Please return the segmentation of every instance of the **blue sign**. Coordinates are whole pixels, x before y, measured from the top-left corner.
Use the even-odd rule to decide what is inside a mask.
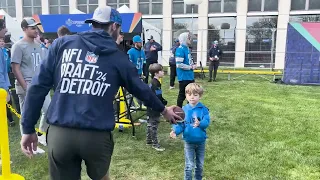
[[[41,23],[43,27],[39,27],[42,32],[47,33],[56,33],[59,27],[63,26],[63,25],[67,27],[71,32],[80,32],[87,31],[91,29],[91,24],[86,24],[84,20],[92,18],[93,14],[54,14],[52,15],[35,15],[33,16],[36,21]],[[126,33],[136,32],[137,33],[141,33],[142,31],[142,14],[140,13],[123,13],[125,14],[121,14],[123,24],[122,25],[122,31]]]

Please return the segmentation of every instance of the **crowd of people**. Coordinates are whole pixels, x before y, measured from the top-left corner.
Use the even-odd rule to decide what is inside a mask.
[[[115,95],[121,85],[147,106],[148,122],[147,126],[146,143],[158,151],[166,150],[159,143],[157,135],[161,115],[172,124],[171,138],[175,138],[181,133],[185,142],[185,180],[192,179],[192,171],[195,167],[195,179],[202,180],[206,137],[206,130],[210,123],[210,116],[208,108],[200,102],[204,89],[194,81],[194,70],[196,66],[192,60],[190,51],[191,35],[187,32],[179,35],[172,50],[172,55],[169,62],[171,67],[170,88],[174,87],[175,73],[179,83],[179,92],[176,105],[168,106],[161,88],[161,83],[160,79],[164,77],[163,67],[158,63],[158,51],[162,51],[162,46],[151,37],[143,48],[141,36],[133,36],[133,46],[125,54],[120,46],[123,36],[121,29],[122,20],[119,12],[108,6],[99,6],[94,12],[93,17],[84,22],[92,24],[92,30],[72,35],[66,27],[59,28],[57,33],[58,38],[54,40],[39,38],[38,27],[39,23],[31,18],[24,19],[21,23],[21,27],[24,33],[24,37],[12,45],[10,56],[3,51],[0,52],[1,69],[0,86],[9,92],[10,87],[14,87],[17,96],[22,117],[20,121],[21,141],[21,149],[26,156],[31,157],[36,153],[45,152],[38,147],[38,142],[48,146],[49,172],[51,180],[76,180],[80,179],[82,160],[86,163],[88,176],[92,179],[109,179],[109,168],[114,147],[112,132],[115,126],[113,103]],[[0,46],[6,43],[1,41],[7,31],[4,21],[0,19]],[[209,60],[217,61],[222,52],[215,46]],[[182,107],[185,113],[184,120],[173,111],[177,106]],[[9,78],[10,70],[15,78],[14,86],[10,82]],[[35,127],[40,117],[40,133],[36,133]],[[14,125],[13,117],[8,114],[9,125]],[[52,98],[49,92],[54,89]],[[149,85],[149,73],[152,79]],[[188,103],[182,106],[186,98]],[[8,103],[12,102],[8,99]]]

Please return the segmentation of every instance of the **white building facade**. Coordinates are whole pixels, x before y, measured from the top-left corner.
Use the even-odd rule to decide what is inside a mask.
[[[29,17],[35,14],[67,14],[76,8],[87,13],[92,13],[97,6],[106,4],[116,8],[126,5],[134,12],[141,12],[144,20],[158,29],[153,32],[161,35],[163,48],[162,57],[164,65],[167,63],[173,41],[181,31],[181,29],[186,29],[194,34],[192,48],[193,56],[199,64],[200,60],[204,66],[207,62],[207,52],[214,40],[218,40],[220,45],[224,52],[224,56],[221,60],[221,65],[239,68],[248,67],[270,68],[283,69],[284,67],[286,42],[287,28],[288,22],[320,22],[320,0],[205,0],[198,6],[185,5],[183,0],[0,0],[0,8],[4,9],[8,14],[20,21],[24,17]]]

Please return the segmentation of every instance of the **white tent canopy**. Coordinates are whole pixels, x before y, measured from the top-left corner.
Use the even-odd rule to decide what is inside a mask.
[[[149,23],[148,23],[142,19],[143,31],[146,39],[147,39],[152,35],[155,41],[161,44],[162,46],[161,41],[162,31]],[[117,9],[119,13],[134,13],[128,6],[124,5]],[[162,57],[161,52],[158,52],[158,58],[159,63],[162,63]]]
[[[6,26],[8,30],[11,34],[11,41],[14,42],[18,41],[20,38],[20,37],[24,35],[24,34],[21,28],[21,22],[19,22],[13,18],[2,9],[0,11],[0,15],[4,15],[5,17],[6,22]]]
[[[85,13],[77,9],[73,9],[70,13],[71,14],[85,14]]]
[[[116,10],[120,13],[134,13],[128,6],[124,5],[120,7]]]

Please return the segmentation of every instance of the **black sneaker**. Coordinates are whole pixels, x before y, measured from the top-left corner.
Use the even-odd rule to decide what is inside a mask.
[[[147,142],[146,145],[148,146],[152,146],[152,142]]]
[[[153,145],[152,148],[153,148],[157,151],[161,151],[159,152],[165,151],[165,148],[164,148],[159,145]]]
[[[209,79],[208,82],[212,82],[212,79]]]
[[[15,122],[13,121],[11,122],[9,122],[9,126],[11,127],[15,126]]]

